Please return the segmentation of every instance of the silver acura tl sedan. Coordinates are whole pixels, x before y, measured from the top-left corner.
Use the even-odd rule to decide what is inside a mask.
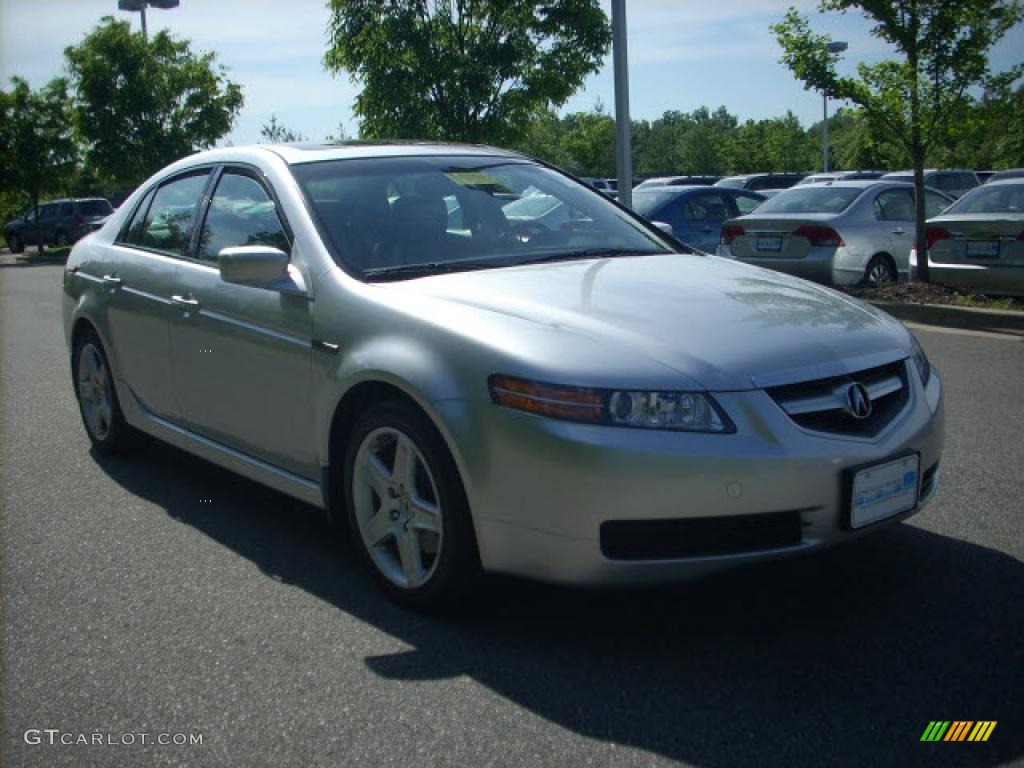
[[[914,185],[902,182],[853,180],[803,184],[784,190],[749,214],[724,222],[718,255],[764,266],[828,285],[891,282],[907,278],[915,228]],[[937,190],[926,189],[925,214],[933,217],[953,203],[953,198]]]
[[[64,272],[63,313],[75,390],[87,433],[98,452],[122,450],[141,431],[326,510],[333,523],[347,528],[372,573],[391,597],[422,609],[456,604],[487,570],[564,583],[599,584],[663,580],[789,555],[856,538],[914,513],[936,493],[943,438],[942,383],[911,334],[897,321],[867,305],[790,276],[684,249],[627,209],[553,168],[509,151],[459,145],[352,143],[332,146],[266,146],[212,150],[180,161],[147,180],[100,231],[76,244]],[[512,227],[503,208],[527,193],[554,196],[575,213],[557,226]]]

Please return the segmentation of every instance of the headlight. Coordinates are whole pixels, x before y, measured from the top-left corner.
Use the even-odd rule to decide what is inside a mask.
[[[931,366],[925,353],[916,338],[911,335],[912,345],[912,358],[920,376],[923,385],[927,385],[931,374]]]
[[[732,433],[736,428],[709,394],[699,392],[680,392],[594,389],[554,385],[501,375],[492,375],[489,381],[489,390],[494,403],[530,413],[569,421],[627,427],[715,433]]]

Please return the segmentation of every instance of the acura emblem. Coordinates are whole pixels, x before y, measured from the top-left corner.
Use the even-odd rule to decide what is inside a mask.
[[[858,382],[854,382],[847,388],[846,397],[847,401],[846,406],[846,410],[850,415],[859,420],[867,419],[871,414],[872,410],[872,404],[868,392],[864,385]]]

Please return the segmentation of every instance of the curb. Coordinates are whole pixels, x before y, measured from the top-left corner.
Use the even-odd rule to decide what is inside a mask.
[[[931,304],[917,304],[886,301],[870,301],[869,303],[902,321],[959,329],[984,331],[1024,336],[1024,312],[1005,310],[982,309]]]

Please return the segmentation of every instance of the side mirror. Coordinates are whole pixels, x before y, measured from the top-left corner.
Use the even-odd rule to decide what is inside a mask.
[[[657,228],[666,234],[670,236],[674,237],[675,235],[674,231],[671,225],[665,222],[661,221],[653,221],[652,224]]]
[[[281,250],[270,246],[253,245],[224,248],[218,254],[218,262],[221,279],[229,283],[259,287],[285,280],[288,276],[289,256]]]

